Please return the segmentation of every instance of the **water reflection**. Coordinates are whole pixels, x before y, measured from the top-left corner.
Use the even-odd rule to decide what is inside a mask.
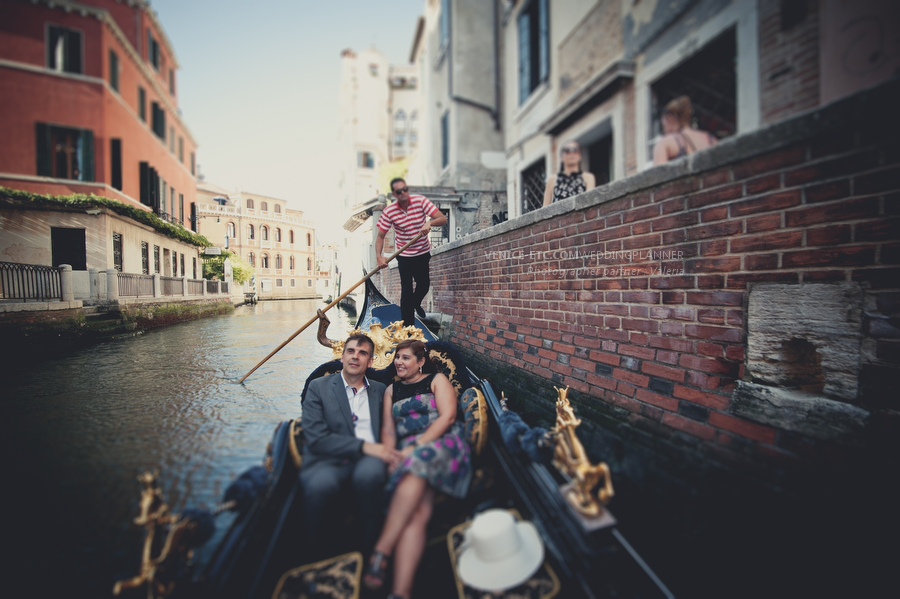
[[[4,437],[15,453],[11,481],[14,492],[5,491],[17,515],[12,546],[22,548],[17,570],[25,577],[40,572],[41,585],[51,584],[47,571],[59,573],[59,583],[78,596],[107,596],[114,578],[136,575],[141,535],[131,524],[140,488],[135,479],[142,471],[159,469],[162,487],[174,511],[189,506],[213,507],[230,481],[246,468],[259,463],[276,424],[299,413],[299,395],[307,374],[330,357],[330,350],[317,344],[314,324],[241,384],[235,382],[314,315],[318,301],[264,302],[238,308],[232,315],[208,318],[100,345],[18,370],[6,382],[2,400]],[[336,310],[329,312],[332,339],[353,327],[354,318]]]

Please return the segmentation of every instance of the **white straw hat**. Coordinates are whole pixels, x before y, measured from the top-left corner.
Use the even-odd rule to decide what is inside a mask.
[[[458,559],[458,571],[460,579],[468,586],[479,590],[490,591],[504,590],[518,585],[529,579],[544,562],[544,546],[535,526],[530,522],[516,522],[511,512],[500,509],[491,509],[477,515],[466,533],[465,547]]]

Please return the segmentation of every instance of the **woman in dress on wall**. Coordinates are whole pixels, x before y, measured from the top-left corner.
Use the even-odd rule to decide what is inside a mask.
[[[664,108],[661,118],[661,123],[664,135],[657,143],[654,149],[654,164],[660,164],[683,157],[716,144],[718,139],[709,132],[693,128],[691,124],[692,118],[692,105],[688,96],[680,96],[670,101]]]
[[[548,177],[545,189],[543,206],[548,206],[557,201],[571,197],[592,189],[597,185],[593,173],[582,171],[582,158],[580,145],[577,141],[569,140],[563,144],[560,151],[561,157],[561,166],[560,171],[557,175]]]
[[[365,585],[372,590],[380,589],[385,584],[389,559],[394,559],[392,597],[407,599],[411,596],[415,573],[425,547],[427,527],[436,493],[441,492],[460,498],[466,495],[471,477],[470,450],[464,438],[464,425],[457,421],[457,395],[449,379],[441,373],[425,374],[426,352],[424,343],[416,340],[405,340],[397,345],[394,363],[399,380],[386,388],[384,399],[382,442],[390,447],[397,440],[401,455],[391,466],[391,475],[385,491],[393,492],[383,530],[376,544],[364,578]]]

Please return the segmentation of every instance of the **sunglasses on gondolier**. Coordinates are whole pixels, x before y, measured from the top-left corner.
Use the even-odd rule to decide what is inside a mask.
[[[392,192],[396,195],[399,195],[410,192],[408,187],[404,187],[402,188],[396,189]]]

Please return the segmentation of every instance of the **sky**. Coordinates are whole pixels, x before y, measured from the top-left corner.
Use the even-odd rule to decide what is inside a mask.
[[[197,162],[206,181],[232,191],[247,191],[287,200],[290,208],[303,210],[305,217],[315,222],[320,243],[337,239],[338,213],[336,154],[341,50],[348,48],[358,51],[375,46],[393,64],[408,64],[417,18],[422,14],[426,0],[348,0],[328,2],[305,0],[150,0],[173,47],[179,64],[176,92],[183,118],[198,145]]]

